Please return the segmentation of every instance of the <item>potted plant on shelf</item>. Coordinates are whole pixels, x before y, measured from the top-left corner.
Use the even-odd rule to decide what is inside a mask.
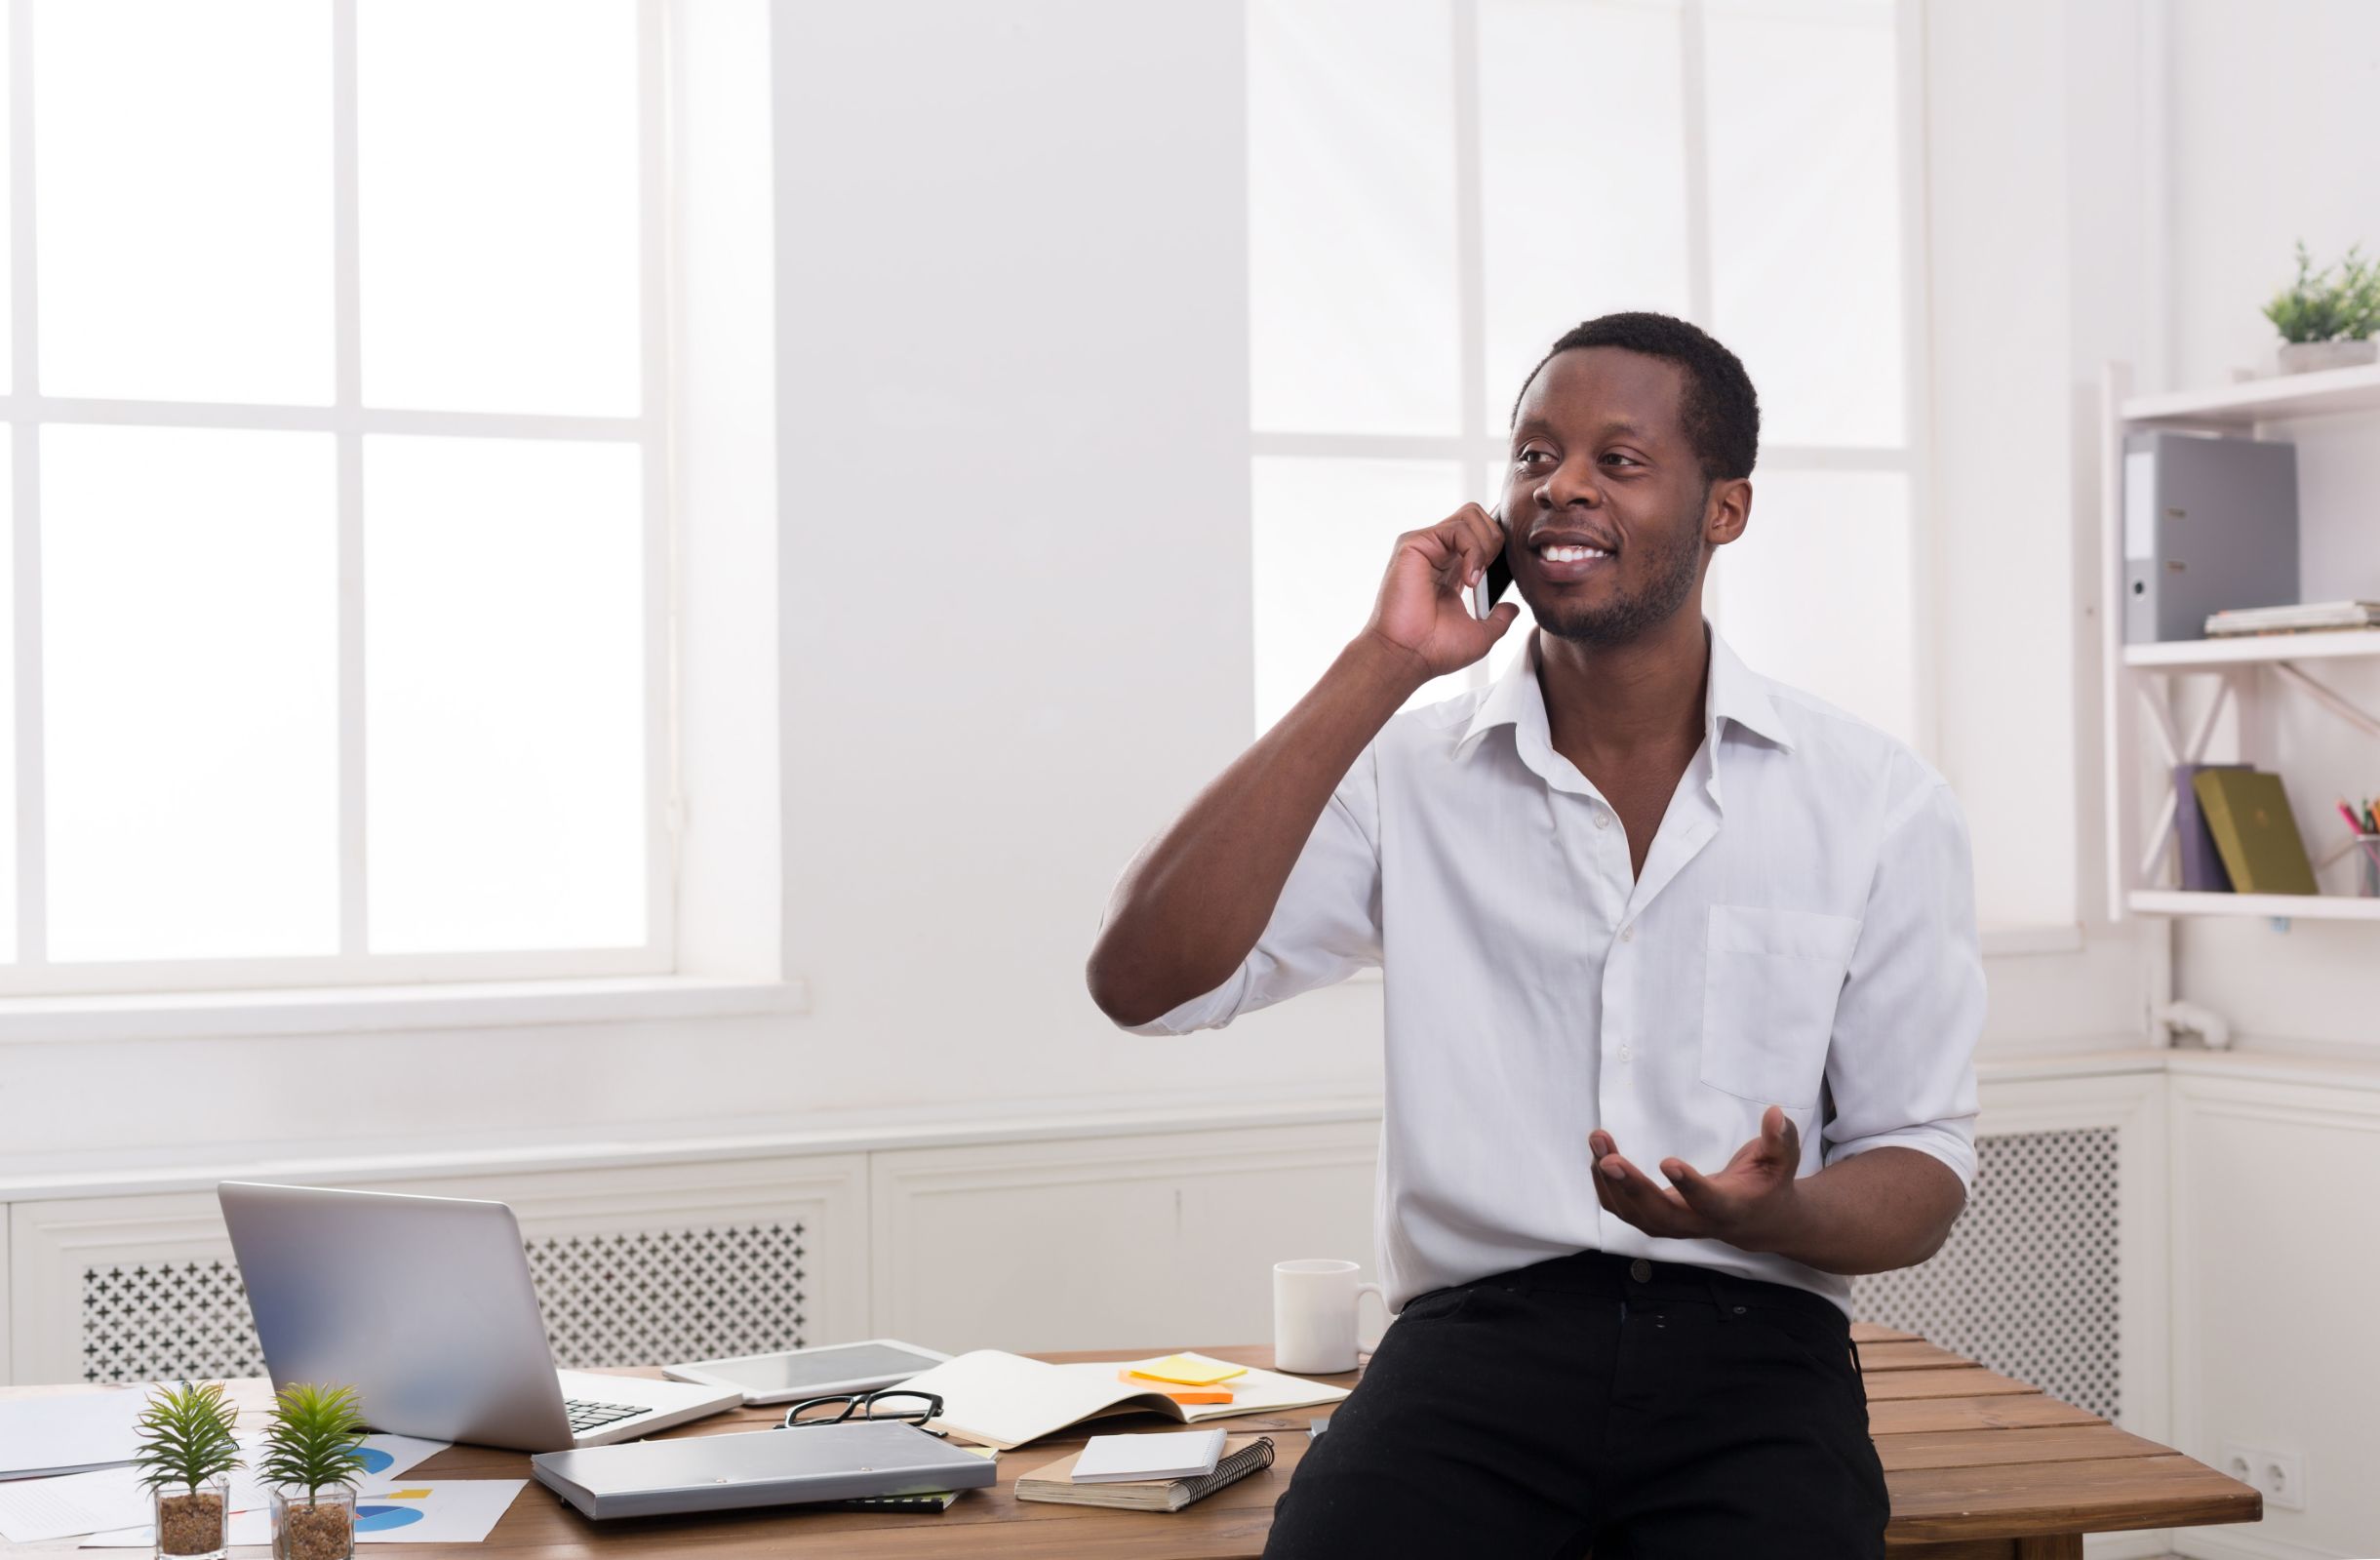
[[[2283,374],[2373,363],[2380,349],[2371,339],[2380,326],[2380,265],[2360,259],[2360,246],[2351,246],[2341,263],[2315,272],[2303,240],[2296,244],[2298,274],[2295,282],[2276,295],[2263,310],[2284,340],[2279,351],[2279,369]]]
[[[183,1383],[178,1387],[154,1390],[136,1422],[139,1434],[135,1463],[154,1500],[156,1555],[216,1560],[226,1553],[230,1471],[242,1463],[234,1430],[237,1410],[226,1400],[221,1382]]]
[[[354,1387],[295,1383],[280,1389],[264,1437],[258,1470],[271,1484],[272,1549],[275,1560],[349,1560],[354,1548],[355,1479],[365,1465],[358,1449],[365,1434]]]

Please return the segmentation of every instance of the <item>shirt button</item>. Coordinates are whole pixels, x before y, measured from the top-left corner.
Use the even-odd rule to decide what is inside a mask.
[[[1630,1046],[1623,1044],[1618,1047],[1617,1055],[1619,1060],[1625,1062],[1631,1060],[1632,1054]]]
[[[1630,923],[1621,930],[1620,937],[1622,941],[1632,941],[1635,929],[1634,924]]]
[[[1647,1260],[1640,1258],[1632,1261],[1629,1268],[1630,1277],[1637,1282],[1648,1282],[1651,1275],[1651,1265]]]
[[[1606,811],[1599,809],[1594,814],[1594,824],[1599,828],[1607,826],[1610,815]]]

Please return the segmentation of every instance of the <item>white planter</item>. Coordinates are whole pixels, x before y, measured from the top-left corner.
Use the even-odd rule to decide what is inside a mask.
[[[2380,342],[2370,339],[2343,340],[2284,343],[2278,350],[2279,373],[2288,374],[2343,368],[2372,363],[2380,356]]]

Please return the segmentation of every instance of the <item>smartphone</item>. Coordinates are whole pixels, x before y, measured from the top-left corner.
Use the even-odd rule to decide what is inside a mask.
[[[1505,524],[1501,500],[1488,511],[1505,537],[1505,544],[1489,562],[1479,583],[1473,587],[1474,617],[1484,620],[1509,590],[1513,582],[1513,575],[1506,555],[1511,544],[1509,531]]]

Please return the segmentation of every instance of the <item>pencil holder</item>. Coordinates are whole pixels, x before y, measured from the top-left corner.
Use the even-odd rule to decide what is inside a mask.
[[[2358,892],[2361,897],[2380,898],[2380,833],[2360,833],[2356,836],[2359,861]]]

